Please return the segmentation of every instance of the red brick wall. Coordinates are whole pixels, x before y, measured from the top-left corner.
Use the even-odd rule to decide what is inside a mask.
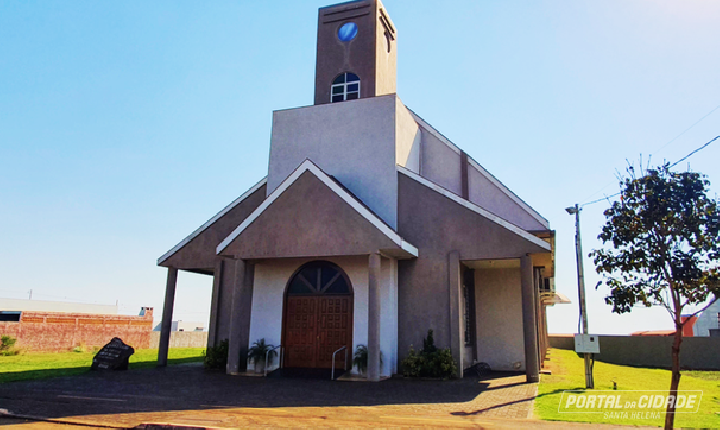
[[[88,348],[97,347],[102,347],[114,337],[119,337],[127,344],[136,349],[145,349],[149,347],[149,337],[153,324],[153,308],[146,308],[145,314],[141,316],[73,313],[43,312],[28,311],[22,312],[20,322],[0,322],[0,335],[7,335],[17,339],[15,346],[20,349],[38,351],[65,351],[70,350],[79,345],[84,345]]]

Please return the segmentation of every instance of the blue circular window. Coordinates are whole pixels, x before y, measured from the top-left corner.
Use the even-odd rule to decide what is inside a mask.
[[[340,40],[345,42],[353,40],[356,37],[358,29],[356,24],[353,22],[349,22],[344,24],[339,28],[338,33],[338,37]]]

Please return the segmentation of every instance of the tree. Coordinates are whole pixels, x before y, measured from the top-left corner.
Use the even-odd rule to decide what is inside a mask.
[[[670,393],[676,399],[680,378],[680,365],[679,356],[684,322],[681,317],[686,306],[705,305],[691,314],[697,315],[717,300],[720,295],[719,270],[720,221],[717,210],[718,202],[707,197],[706,192],[710,184],[705,175],[691,172],[678,173],[670,171],[669,163],[654,169],[649,169],[637,179],[632,167],[628,169],[629,177],[620,180],[621,198],[605,211],[606,222],[598,238],[612,245],[611,249],[595,250],[589,255],[594,258],[597,273],[604,275],[595,288],[605,284],[610,290],[604,301],[613,307],[613,313],[629,313],[635,305],[661,305],[667,309],[673,319],[676,330],[672,347],[672,375]],[[674,402],[667,402],[665,429],[673,428],[675,407]]]

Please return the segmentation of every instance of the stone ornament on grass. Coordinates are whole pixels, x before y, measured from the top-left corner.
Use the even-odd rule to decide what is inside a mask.
[[[92,370],[127,370],[129,363],[129,357],[134,354],[134,348],[124,343],[120,338],[115,337],[97,353],[93,359],[91,367]]]

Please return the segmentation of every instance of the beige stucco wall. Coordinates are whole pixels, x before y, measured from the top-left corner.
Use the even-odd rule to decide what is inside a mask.
[[[513,363],[521,362],[521,369],[525,369],[522,316],[520,269],[484,269],[475,271],[476,297],[476,324],[478,356],[478,361],[488,363],[493,370],[514,370]]]
[[[485,176],[478,171],[474,166],[470,165],[468,169],[469,197],[470,201],[526,230],[543,230],[548,228],[547,223],[542,223],[534,217],[502,191]]]
[[[396,146],[395,155],[397,164],[406,168],[416,173],[420,174],[420,155],[421,133],[418,125],[408,110],[398,97],[396,100]]]
[[[392,22],[389,15],[381,2],[377,0],[375,4],[375,70],[376,74],[375,79],[376,90],[375,94],[380,95],[396,93],[396,73],[397,51],[397,29]],[[395,31],[395,40],[390,40],[390,47],[389,51],[385,34],[385,29],[380,20],[381,9],[384,9],[385,15],[390,21],[390,23]]]
[[[207,342],[208,332],[179,332],[171,332],[170,339],[169,348],[206,348]],[[149,349],[157,349],[159,344],[160,335],[160,331],[154,331],[149,333]]]
[[[310,159],[328,174],[333,176],[373,210],[381,218],[393,228],[397,228],[397,183],[395,167],[395,121],[396,95],[389,95],[340,103],[311,106],[274,112],[270,152],[267,190],[269,194],[306,159]]]
[[[456,194],[461,195],[462,188],[461,179],[461,158],[459,151],[455,151],[443,142],[421,127],[422,140],[421,161],[421,175],[431,181]]]
[[[267,343],[276,345],[281,343],[282,331],[283,296],[288,281],[294,272],[303,264],[314,259],[292,258],[294,259],[283,259],[267,260],[256,265],[250,328],[250,344],[264,337]],[[368,256],[354,256],[352,257],[342,257],[322,258],[336,264],[344,270],[350,279],[354,291],[353,328],[352,350],[347,353],[350,360],[358,344],[368,345]],[[389,376],[396,371],[397,351],[397,312],[396,285],[397,273],[395,265],[390,264],[390,260],[383,259],[381,290],[382,303],[381,324],[381,350],[383,354],[383,375]]]

